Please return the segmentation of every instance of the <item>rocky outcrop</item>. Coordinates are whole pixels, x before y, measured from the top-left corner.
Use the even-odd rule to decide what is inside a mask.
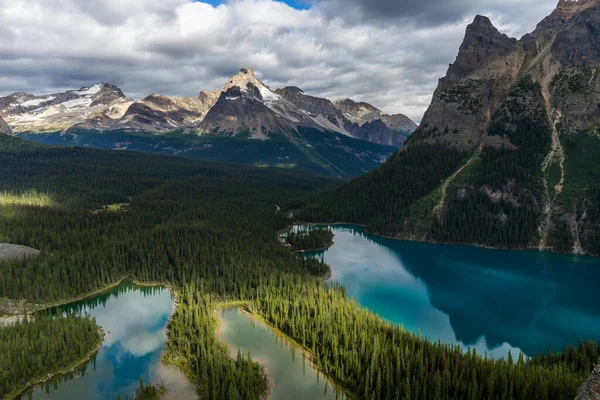
[[[36,257],[41,253],[37,250],[29,247],[19,245],[9,244],[0,244],[0,260],[7,260],[5,259],[14,260],[20,260],[31,257]]]
[[[564,120],[560,127],[566,129],[574,124],[580,128],[600,117],[599,79],[597,75],[597,67],[600,62],[600,2],[596,0],[561,0],[554,12],[539,23],[535,31],[518,41],[500,33],[487,17],[477,16],[468,27],[456,61],[451,64],[445,77],[441,79],[430,106],[425,114],[420,128],[415,136],[415,143],[425,142],[430,143],[439,142],[463,149],[473,149],[481,144],[499,146],[496,141],[487,140],[486,135],[491,117],[508,91],[521,77],[528,75],[538,82],[551,99],[554,107],[561,110]]]
[[[487,17],[477,16],[467,28],[463,43],[460,48],[456,61],[450,65],[446,76],[440,80],[431,104],[424,116],[421,126],[417,131],[417,142],[435,143],[440,142],[462,149],[473,149],[481,144],[493,112],[509,89],[516,81],[523,64],[524,56],[517,40],[500,33]]]
[[[300,109],[305,111],[314,117],[321,115],[327,118],[333,123],[338,123],[337,119],[342,119],[342,115],[330,100],[323,98],[316,97],[304,94],[302,90],[296,87],[285,87],[285,88],[277,90],[275,92]]]
[[[517,40],[499,32],[493,25],[488,17],[477,15],[472,23],[467,27],[465,37],[459,51],[456,61],[450,65],[446,76],[441,83],[441,87],[446,87],[462,80],[478,69],[486,66],[493,61],[507,56],[517,49]]]
[[[589,378],[579,390],[577,395],[576,400],[600,400],[600,362],[599,365],[594,369]]]
[[[12,131],[8,124],[0,117],[0,134],[11,135],[12,135]]]

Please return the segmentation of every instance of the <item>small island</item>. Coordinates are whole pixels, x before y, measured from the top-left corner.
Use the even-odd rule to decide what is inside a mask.
[[[331,229],[325,228],[304,228],[294,231],[290,231],[284,239],[286,244],[290,246],[292,250],[297,252],[325,250],[332,246],[334,235]]]

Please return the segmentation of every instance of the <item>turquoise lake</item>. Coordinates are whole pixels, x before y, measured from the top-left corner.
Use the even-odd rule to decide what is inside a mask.
[[[123,282],[112,290],[90,299],[70,304],[50,311],[55,312],[59,310],[90,314],[103,329],[106,335],[101,348],[94,359],[82,370],[60,377],[38,386],[23,395],[23,398],[79,400],[114,399],[134,394],[142,377],[145,382],[150,382],[157,369],[166,340],[165,327],[173,310],[173,300],[169,290],[158,287],[139,287],[129,282]]]
[[[347,293],[361,304],[391,322],[399,324],[432,340],[458,344],[495,357],[504,357],[511,351],[514,356],[521,351],[529,356],[548,351],[548,346],[557,351],[570,344],[578,344],[580,339],[600,341],[600,307],[597,302],[600,267],[600,259],[531,251],[494,250],[460,245],[448,245],[400,241],[366,234],[361,227],[350,225],[336,225],[331,227],[335,234],[334,244],[328,251],[309,253],[323,258],[332,268],[332,280],[336,280],[347,288]]]

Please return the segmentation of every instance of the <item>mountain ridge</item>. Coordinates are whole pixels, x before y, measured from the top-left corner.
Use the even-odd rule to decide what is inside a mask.
[[[287,89],[271,89],[257,78],[252,68],[242,68],[239,73],[230,78],[221,90],[201,91],[197,98],[169,96],[158,94],[151,94],[140,100],[128,99],[118,87],[107,83],[101,83],[75,90],[44,95],[34,95],[26,93],[13,93],[0,99],[0,114],[16,133],[58,132],[73,133],[89,130],[105,131],[114,130],[128,130],[134,132],[170,133],[176,131],[194,134],[233,134],[250,130],[259,131],[255,136],[266,139],[269,132],[296,130],[298,126],[326,131],[332,131],[363,140],[399,147],[417,126],[401,113],[390,117],[380,111],[379,117],[383,125],[374,127],[374,136],[369,134],[373,120],[354,123],[340,113],[330,100],[304,95],[308,102],[294,101],[293,96]],[[224,110],[223,101],[236,96],[222,96],[237,86],[243,94],[247,93],[245,104],[248,108],[248,113],[243,107],[233,114],[218,115],[218,110]],[[320,109],[314,104],[328,104],[328,110]],[[210,114],[210,110],[221,100],[219,107]],[[269,111],[253,102],[262,103]],[[208,115],[210,120],[203,121]],[[297,93],[303,93],[299,88]]]

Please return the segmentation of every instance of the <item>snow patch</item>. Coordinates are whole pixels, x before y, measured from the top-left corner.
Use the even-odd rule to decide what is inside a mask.
[[[28,107],[33,106],[37,106],[43,103],[51,101],[55,99],[55,97],[54,96],[50,96],[46,98],[36,99],[29,100],[21,104],[21,106]]]
[[[232,101],[236,100],[240,98],[241,97],[238,96],[234,97],[226,97],[226,100],[231,101]]]
[[[78,92],[82,95],[93,95],[97,93],[101,90],[102,86],[102,84],[97,84],[95,85],[90,87],[86,90]]]
[[[259,90],[263,99],[263,101],[267,104],[272,104],[277,103],[280,99],[281,97],[265,87],[261,87]]]
[[[83,98],[80,98],[71,100],[61,103],[64,106],[69,109],[76,108],[81,108],[88,107],[92,104],[92,99],[87,97]]]

